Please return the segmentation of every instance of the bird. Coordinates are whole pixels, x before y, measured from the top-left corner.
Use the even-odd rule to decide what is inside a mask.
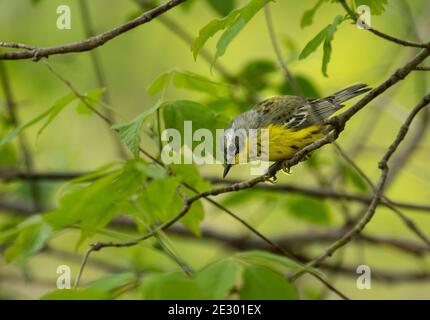
[[[342,103],[367,92],[372,89],[366,84],[355,84],[324,98],[320,99],[289,95],[271,97],[258,103],[249,110],[235,117],[224,131],[222,137],[223,163],[224,169],[223,178],[225,178],[232,166],[239,163],[257,160],[256,156],[261,158],[262,153],[261,142],[257,142],[256,152],[250,152],[250,134],[261,129],[267,129],[268,135],[268,161],[285,161],[290,159],[301,149],[324,136],[326,119],[345,106]],[[261,134],[256,141],[261,138]]]

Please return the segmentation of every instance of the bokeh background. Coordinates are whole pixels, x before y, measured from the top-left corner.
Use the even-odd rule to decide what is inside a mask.
[[[316,1],[279,0],[271,5],[274,26],[278,40],[291,72],[307,80],[317,96],[328,95],[351,84],[364,82],[372,86],[378,85],[417,51],[388,42],[356,27],[348,21],[340,26],[333,41],[333,51],[327,78],[321,72],[322,48],[301,61],[298,56],[305,45],[338,14],[345,14],[339,4],[324,3],[316,14],[312,26],[300,28],[302,13],[313,6]],[[177,67],[202,75],[216,81],[226,81],[200,57],[195,62],[190,47],[162,22],[155,20],[124,34],[96,49],[104,69],[115,115],[120,123],[129,120],[154,104],[157,99],[146,92],[147,86],[160,74]],[[38,139],[36,126],[25,131],[37,171],[86,172],[119,159],[110,130],[97,117],[77,114],[75,107],[68,107],[60,114]],[[353,159],[374,182],[380,174],[377,164],[410,110],[428,90],[429,75],[423,72],[413,74],[367,106],[349,122],[338,143],[353,154],[355,148],[363,147]],[[0,40],[32,44],[41,47],[73,42],[85,38],[78,0],[33,1],[28,0],[0,1]],[[55,289],[57,265],[68,264],[75,275],[86,245],[75,250],[80,231],[71,229],[57,234],[49,242],[49,249],[22,261],[7,264],[0,257],[0,297],[8,299],[35,299]],[[243,199],[237,196],[218,197],[239,215],[266,235],[275,238],[305,232],[316,232],[336,229],[343,221],[342,209],[336,201],[324,200],[329,218],[322,221],[294,214],[282,199],[293,197],[286,192],[275,198],[256,193]],[[44,111],[60,97],[68,93],[68,89],[51,74],[43,63],[24,60],[5,62],[16,101],[20,122],[25,123]],[[382,245],[354,242],[337,253],[330,261],[354,267],[365,264],[376,270],[391,272],[430,272],[428,255],[416,256]],[[114,270],[166,270],[178,268],[174,262],[154,248],[149,241],[134,248],[109,249],[94,255],[85,272],[84,282],[88,282]],[[277,65],[263,13],[259,12],[232,43],[219,62],[232,74],[237,75],[252,62],[263,61]],[[373,27],[401,38],[417,40],[417,32],[423,41],[429,38],[430,1],[389,0],[382,15],[372,17]],[[387,193],[393,200],[430,204],[428,155],[430,151],[428,131],[410,160],[388,187]],[[426,299],[430,297],[430,277],[425,280],[388,283],[374,279],[370,290],[358,290],[355,276],[327,272],[331,281],[353,299]],[[233,252],[232,248],[211,239],[178,236],[172,233],[171,238],[179,255],[193,267],[198,268]],[[89,53],[51,56],[48,61],[83,93],[98,87]],[[133,1],[92,0],[88,3],[95,31],[99,33],[121,24],[143,10]],[[219,15],[206,1],[199,0],[186,7],[177,7],[164,15],[176,23],[194,38],[205,24]],[[380,206],[374,218],[366,228],[365,233],[382,237],[420,242],[391,211]],[[243,227],[221,212],[208,205],[202,227],[229,236],[252,237]],[[20,181],[3,181],[0,185],[0,198],[27,206],[32,202],[28,183]],[[280,182],[319,187],[317,180],[309,165],[301,164],[293,168],[293,175],[280,175]],[[316,154],[322,174],[330,175],[342,161],[331,146],[326,146]],[[336,298],[311,277],[304,277],[299,281],[305,298]],[[280,94],[284,79],[280,69],[266,74],[268,86],[256,93],[258,99]],[[62,182],[41,182],[44,207],[55,207]],[[72,30],[56,29],[56,8],[63,4],[70,5],[72,12]],[[0,154],[3,171],[22,167],[18,145],[15,141],[7,147],[15,149],[15,159],[3,150]],[[172,86],[167,91],[168,99],[187,99],[209,103],[204,94],[177,89]],[[405,210],[406,214],[427,234],[430,227],[430,212]],[[0,228],[5,229],[26,216],[0,209]],[[220,165],[199,166],[202,175],[219,178],[223,172]],[[231,170],[231,179],[247,179],[249,170],[246,165]],[[305,247],[311,257],[321,252],[329,243],[319,242]],[[232,116],[247,106],[234,107],[224,103],[219,111]],[[360,193],[369,193],[348,182],[339,190]],[[153,152],[157,149],[152,140],[143,134],[143,146]],[[0,114],[6,114],[4,93],[0,92]],[[350,202],[347,207],[355,213],[360,205]],[[205,47],[212,52],[216,41],[210,41]],[[87,242],[109,238],[98,234]],[[428,120],[421,114],[414,126]],[[136,298],[138,294],[130,293],[123,297]],[[410,9],[410,15],[405,13],[405,5]],[[247,1],[237,1],[239,6]]]

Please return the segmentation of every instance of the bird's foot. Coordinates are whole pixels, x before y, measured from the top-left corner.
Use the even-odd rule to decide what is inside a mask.
[[[270,184],[274,184],[277,183],[277,179],[278,180],[276,176],[277,175],[266,175],[264,181],[270,183]]]
[[[301,162],[309,160],[312,156],[312,153],[307,153],[309,154],[304,155],[302,159],[299,161]]]
[[[286,160],[282,162],[282,166],[281,167],[283,172],[287,174],[291,174],[292,172],[290,167],[288,163],[288,160]]]

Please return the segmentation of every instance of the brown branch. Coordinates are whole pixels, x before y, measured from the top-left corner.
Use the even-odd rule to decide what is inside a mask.
[[[416,105],[400,129],[394,141],[389,147],[379,163],[379,167],[382,171],[382,173],[378,183],[371,203],[368,208],[366,213],[362,219],[350,230],[334,243],[322,254],[307,265],[311,267],[317,267],[326,259],[331,256],[339,249],[348,243],[363,230],[373,217],[376,211],[377,204],[382,200],[385,183],[389,172],[388,162],[399,146],[405,137],[413,120],[420,110],[426,107],[430,102],[430,92],[422,99],[420,103]],[[292,277],[292,279],[296,279],[304,273],[302,271],[295,273]]]
[[[430,47],[423,50],[410,60],[403,66],[395,71],[389,78],[380,85],[372,90],[368,93],[360,100],[352,106],[347,110],[341,114],[332,118],[334,123],[338,122],[341,124],[345,123],[372,100],[390,88],[395,84],[404,79],[415,67],[427,58],[430,54]]]
[[[372,280],[389,283],[410,282],[416,282],[420,283],[425,284],[430,280],[430,273],[428,272],[398,271],[384,270],[372,268],[371,270]],[[321,268],[327,271],[342,275],[351,276],[356,278],[358,275],[355,267],[351,266],[337,266],[330,264],[325,264],[325,263],[321,265]]]
[[[296,250],[302,247],[310,245],[316,245],[335,241],[341,237],[346,231],[346,227],[340,227],[342,228],[322,231],[313,230],[282,236],[275,238],[274,242],[282,246],[291,250]],[[391,248],[410,254],[417,256],[421,256],[430,252],[429,247],[413,240],[383,237],[366,234],[360,234],[354,240],[358,242],[362,242],[378,246],[383,246]],[[207,228],[202,228],[202,238],[210,240],[218,241],[226,245],[239,250],[249,250],[253,249],[272,250],[274,249],[260,240],[242,236],[230,235]],[[174,235],[193,238],[195,237],[191,232],[180,226],[169,228],[168,232]],[[114,225],[118,227],[118,223],[122,223],[122,226],[128,228],[132,226],[132,222],[128,219],[115,220]]]
[[[377,205],[380,203],[384,204],[394,212],[402,221],[406,226],[409,229],[419,238],[422,240],[430,247],[430,241],[423,232],[419,229],[417,225],[395,206],[391,200],[387,197],[383,195]],[[354,169],[365,181],[368,184],[375,194],[377,191],[375,186],[371,180],[364,172],[338,145],[334,144],[334,145],[337,150],[342,156]]]
[[[430,110],[427,109],[426,112],[423,112],[420,120],[408,142],[403,149],[399,151],[397,155],[393,160],[386,184],[386,189],[390,186],[401,171],[411,159],[414,154],[418,149],[421,142],[425,137],[425,134],[428,128],[430,119]],[[413,34],[414,38],[421,41],[421,39],[415,17],[412,13],[408,3],[402,1],[401,5],[406,17],[410,23],[411,33]],[[417,89],[418,93],[420,96],[426,93],[427,87],[427,80],[425,75],[416,76]],[[425,9],[423,13],[425,17],[426,15]],[[415,70],[420,67],[416,67]]]
[[[376,97],[398,82],[406,77],[412,70],[415,67],[430,55],[430,48],[426,47],[424,50],[402,67],[397,70],[391,77],[379,86],[371,91],[357,103],[349,109],[340,115],[331,119],[329,123],[331,130],[325,137],[314,142],[296,153],[293,158],[282,164],[278,162],[271,166],[266,174],[248,181],[223,188],[217,188],[205,192],[199,193],[190,199],[191,203],[202,198],[204,198],[231,215],[231,212],[207,197],[214,196],[223,193],[246,189],[250,188],[261,182],[265,181],[274,177],[279,170],[284,166],[291,167],[297,164],[310,152],[336,140],[339,135],[344,128],[346,122],[356,113]],[[344,296],[336,290],[322,279],[320,279],[323,283],[342,296]],[[70,83],[56,73],[59,78],[71,88],[73,88]],[[151,160],[160,165],[164,168],[164,165],[150,155]],[[127,241],[126,243],[110,245],[115,247],[128,246]],[[93,251],[96,251],[97,246],[89,248],[88,255]],[[262,235],[257,233],[264,241],[269,240]],[[185,186],[193,190],[186,183]],[[233,216],[236,220],[238,217],[234,215]],[[182,217],[183,216],[178,216],[178,220]],[[142,241],[140,237],[138,242]],[[87,101],[82,99],[84,103]],[[76,94],[76,89],[73,90]],[[142,152],[146,153],[141,149]]]
[[[160,16],[156,19],[167,28],[180,39],[185,43],[190,46],[194,43],[194,37],[183,28],[182,26],[172,19],[166,16]],[[214,57],[206,48],[202,48],[199,52],[199,56],[201,56],[209,65],[213,65],[213,69],[217,71],[223,77],[233,83],[237,83],[239,80],[226,69],[219,61],[214,61]],[[155,6],[155,2],[151,0],[132,0],[135,2],[143,9],[151,9]]]
[[[4,62],[0,60],[0,83],[2,87],[6,100],[6,104],[11,121],[12,124],[16,129],[20,124],[16,108],[17,106],[13,94],[11,86],[11,82]],[[29,148],[25,134],[21,133],[18,137],[18,140],[23,159],[26,172],[31,174],[34,169],[34,163],[30,148]],[[30,181],[29,185],[31,194],[33,201],[33,205],[35,209],[39,211],[42,206],[42,202],[38,183],[34,181]]]
[[[40,212],[33,207],[35,206],[30,206],[18,202],[14,202],[8,201],[4,199],[0,199],[0,210],[19,214],[24,215],[29,215],[34,214]]]
[[[105,32],[78,42],[51,47],[43,48],[38,48],[24,44],[6,43],[0,42],[0,45],[10,47],[26,49],[26,51],[8,52],[0,54],[0,60],[32,59],[36,61],[44,57],[47,57],[52,55],[88,51],[103,45],[116,37],[152,20],[162,14],[182,3],[187,0],[171,0],[153,9],[146,12],[140,16],[121,25],[115,28]]]
[[[0,179],[6,181],[22,180],[35,181],[54,181],[54,182],[58,181],[71,180],[85,175],[90,172],[80,172],[76,171],[76,172],[71,171],[63,172],[57,171],[59,172],[25,172],[18,170],[12,169],[7,170],[0,170]]]
[[[387,180],[387,187],[392,184],[395,178],[400,171],[405,167],[417,150],[421,142],[425,137],[429,125],[430,119],[430,110],[426,110],[426,112],[423,112],[420,120],[407,144],[402,149],[393,160],[392,163],[390,173]]]
[[[320,231],[312,230],[275,238],[273,242],[279,246],[287,248],[290,253],[301,247],[316,244],[330,242],[334,241],[340,238],[346,231],[345,226],[338,229]],[[273,246],[265,241],[244,236],[235,236],[222,233],[206,228],[201,228],[202,238],[221,242],[234,248],[243,250],[254,249],[260,249],[276,251]],[[354,240],[376,245],[380,245],[390,247],[414,255],[423,255],[430,251],[429,247],[420,243],[408,239],[381,237],[361,234]],[[19,203],[10,202],[0,199],[0,210],[11,212],[25,217],[36,213],[32,208]],[[136,231],[136,225],[131,219],[125,216],[121,216],[112,220],[109,224],[111,228],[130,230]],[[171,234],[194,239],[195,235],[185,228],[178,226],[172,226],[167,231]]]
[[[9,48],[19,49],[28,50],[32,50],[36,49],[36,47],[24,44],[13,42],[4,42],[0,41],[0,47]]]
[[[344,200],[357,202],[365,204],[369,204],[372,199],[371,195],[334,191],[334,190],[303,186],[289,183],[284,183],[272,185],[262,184],[253,187],[257,189],[270,191],[298,193],[307,195],[318,198],[324,198],[336,200]],[[422,204],[416,204],[408,202],[396,201],[391,200],[391,203],[395,206],[400,208],[421,211],[430,211],[430,205]],[[241,180],[225,179],[217,177],[209,177],[206,179],[215,184],[226,184],[230,185],[242,182]],[[382,201],[379,205],[387,206],[386,202]]]
[[[430,67],[420,66],[418,66],[414,68],[414,71],[430,71]]]
[[[375,29],[369,26],[367,26],[366,30],[381,38],[390,42],[396,43],[396,44],[408,47],[423,48],[425,48],[429,46],[428,44],[409,41],[400,39],[382,32]],[[356,22],[360,19],[359,15],[350,8],[347,4],[345,0],[339,0],[338,2],[342,5],[345,10],[353,21]]]
[[[177,222],[189,211],[191,205],[196,201],[203,198],[220,209],[227,213],[236,220],[246,227],[263,240],[267,242],[279,252],[288,257],[294,257],[292,254],[269,239],[249,224],[229,210],[206,196],[198,193],[196,189],[186,183],[182,182],[185,187],[198,194],[190,199],[185,200],[184,207],[176,217],[167,222],[145,235],[134,240],[125,242],[101,242],[91,245],[87,252],[85,254],[77,277],[75,282],[75,286],[79,285],[80,279],[89,257],[92,252],[101,250],[102,248],[111,247],[116,247],[116,248],[133,246],[153,236],[158,232],[166,229]],[[44,61],[49,70],[71,90],[86,106],[108,124],[112,127],[112,124],[109,119],[92,107],[88,102],[69,81],[60,75],[48,62]],[[311,274],[328,288],[344,299],[348,299],[345,295],[335,288],[318,274],[314,273]],[[163,168],[170,174],[172,173],[166,168],[162,162],[148,153],[143,148],[139,147],[140,152],[141,152],[151,159],[154,163],[159,165]],[[282,164],[276,163],[270,167],[268,173],[260,178],[266,179],[274,176]]]
[[[298,96],[301,96],[302,94],[301,90],[286,64],[282,56],[281,50],[277,41],[270,10],[269,3],[264,6],[264,11],[266,20],[266,24],[274,51],[278,62],[282,70],[287,81],[290,83],[294,93]]]
[[[319,187],[306,186],[290,183],[284,183],[280,184],[261,184],[254,186],[254,189],[271,191],[284,193],[286,192],[303,194],[318,198],[337,200],[344,200],[366,204],[370,203],[372,199],[371,195],[355,193],[341,192],[329,189],[323,189]],[[0,171],[0,180],[7,181],[12,181],[20,179],[24,180],[45,181],[61,181],[75,179],[91,172],[33,172],[29,173],[11,169],[7,171]],[[430,211],[430,204],[418,204],[410,202],[399,201],[391,200],[391,203],[398,208],[407,209],[417,211]],[[224,179],[214,176],[208,176],[204,179],[214,184],[223,184],[230,185],[242,182],[244,180]],[[387,204],[383,201],[378,205],[387,206]]]
[[[109,105],[113,104],[112,103],[108,89],[107,82],[104,70],[99,56],[97,50],[91,50],[90,53],[91,60],[96,78],[99,87],[102,87],[106,89],[103,93],[103,100]],[[84,28],[87,38],[93,37],[95,34],[90,12],[86,0],[79,0],[79,5],[81,13]],[[127,153],[125,149],[123,144],[119,142],[120,141],[113,136],[113,140],[118,154],[121,159],[128,159]],[[110,122],[115,122],[114,115],[110,110],[106,110],[106,116],[112,121]],[[108,133],[114,134],[111,129]]]

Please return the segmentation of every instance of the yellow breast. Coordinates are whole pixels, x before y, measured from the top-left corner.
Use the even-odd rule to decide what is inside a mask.
[[[292,130],[279,125],[269,125],[269,160],[272,161],[283,160],[291,158],[297,151],[309,144],[323,137],[320,126],[315,125],[301,129],[297,131]]]
[[[289,129],[284,126],[278,125],[270,125],[265,129],[269,129],[269,142],[268,146],[269,150],[269,161],[288,160],[298,151],[307,145],[323,137],[323,134],[320,126],[315,125],[301,129],[297,131]],[[237,155],[234,162],[235,164],[247,162],[251,160],[254,160],[250,154],[250,141],[247,139],[244,150]],[[262,151],[259,143],[257,146],[257,158],[259,159],[264,158],[264,147]],[[260,137],[256,140],[260,141]]]

